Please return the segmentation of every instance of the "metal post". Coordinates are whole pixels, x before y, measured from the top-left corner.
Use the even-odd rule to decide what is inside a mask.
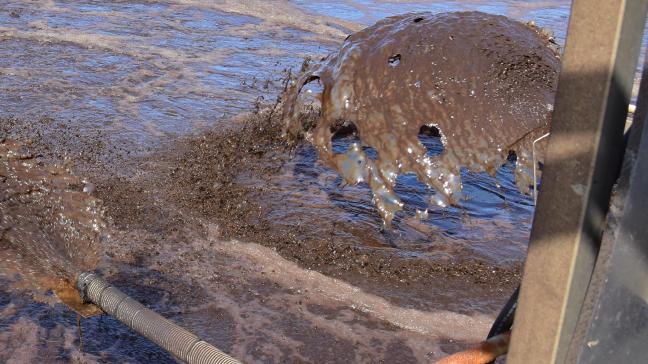
[[[644,128],[648,110],[648,56],[644,60],[644,65],[637,106],[627,144],[621,174],[615,188],[598,257],[572,342],[567,357],[568,362],[589,363],[628,363],[641,362],[648,358],[648,348],[645,344],[648,340],[648,228],[645,217],[645,210],[648,205],[648,135],[648,128]]]
[[[555,104],[555,108],[546,159],[542,189],[539,194],[515,321],[510,351],[507,359],[509,363],[563,363],[592,272],[600,244],[602,227],[609,204],[610,194],[622,160],[622,136],[645,20],[648,0],[574,0]]]

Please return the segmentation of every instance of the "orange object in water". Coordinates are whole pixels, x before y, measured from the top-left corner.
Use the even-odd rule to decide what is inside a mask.
[[[506,353],[509,345],[511,332],[510,331],[491,338],[482,342],[476,347],[460,352],[454,354],[440,360],[435,364],[485,364],[494,361],[497,357]]]

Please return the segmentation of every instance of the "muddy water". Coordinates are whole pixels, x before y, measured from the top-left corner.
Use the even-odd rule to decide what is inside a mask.
[[[414,172],[419,181],[436,190],[431,202],[443,208],[462,200],[461,166],[472,172],[488,172],[493,178],[511,151],[516,154],[516,182],[526,194],[533,182],[532,141],[548,132],[560,65],[558,48],[552,38],[536,27],[498,16],[477,12],[432,13],[419,12],[385,19],[348,37],[339,51],[305,72],[290,90],[286,106],[287,131],[294,135],[303,135],[315,145],[322,159],[341,174],[349,184],[367,183],[371,188],[374,202],[386,224],[390,225],[396,213],[402,210],[403,203],[394,191],[398,175]],[[320,82],[324,88],[318,97],[322,111],[321,119],[312,130],[301,125],[298,99],[307,82]],[[345,153],[335,154],[331,140],[345,122],[361,138],[361,144],[353,143]],[[440,155],[428,157],[428,151],[419,139],[422,128],[432,129],[440,138],[444,148]],[[362,147],[373,148],[375,158],[370,158]],[[427,216],[427,209],[418,213],[419,217]]]
[[[347,186],[337,172],[319,163],[316,150],[307,142],[290,147],[282,137],[282,106],[274,103],[289,69],[296,75],[305,56],[317,59],[339,48],[346,36],[386,16],[409,11],[478,10],[507,15],[554,29],[561,44],[569,8],[567,1],[440,1],[398,2],[378,1],[280,2],[140,1],[104,2],[33,1],[0,3],[0,138],[28,143],[42,170],[70,167],[61,174],[94,184],[94,196],[104,203],[107,238],[102,243],[98,271],[123,290],[246,362],[428,362],[483,338],[498,308],[518,282],[532,211],[531,199],[517,191],[511,162],[496,171],[497,180],[487,174],[460,171],[467,199],[458,206],[429,209],[427,219],[416,219],[416,211],[427,208],[430,189],[407,173],[396,180],[395,190],[404,203],[404,210],[396,214],[391,229],[382,229],[382,217],[376,212],[368,186]],[[75,316],[46,289],[39,301],[16,283],[29,267],[5,265],[0,291],[0,362],[174,362],[173,358],[106,316],[81,321],[82,338],[78,337]],[[79,261],[79,254],[91,256],[92,249],[57,248],[45,255],[63,261],[48,270],[69,273],[96,266],[94,260]],[[443,149],[441,138],[424,134],[420,140],[431,157]],[[336,153],[344,152],[357,138],[350,134],[331,141]],[[77,195],[69,201],[90,201],[79,182],[63,189]],[[29,268],[40,269],[45,263],[30,262]],[[32,215],[49,217],[37,208]]]
[[[223,2],[215,6],[210,1],[77,3],[72,2],[37,1],[33,2],[4,3],[0,12],[0,35],[3,51],[13,55],[0,62],[3,115],[19,114],[27,116],[52,115],[72,119],[90,129],[112,130],[117,138],[140,141],[167,133],[187,132],[201,126],[210,125],[249,109],[256,99],[272,96],[281,70],[299,63],[304,56],[318,52],[323,45],[330,44],[351,30],[345,21],[321,17],[312,22],[303,12],[286,4],[279,6],[268,6],[261,2]]]
[[[31,152],[29,147],[13,141],[4,141],[0,146],[0,259],[0,275],[12,277],[16,272],[23,276],[18,285],[39,290],[50,288],[61,290],[74,283],[77,273],[97,268],[102,252],[101,239],[105,233],[105,226],[101,202],[91,196],[94,188],[92,184],[72,175],[67,168],[59,166],[49,166],[41,161]]]

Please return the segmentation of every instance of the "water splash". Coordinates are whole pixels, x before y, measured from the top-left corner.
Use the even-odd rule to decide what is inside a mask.
[[[464,167],[475,172],[485,171],[493,175],[505,161],[510,150],[517,154],[516,178],[518,187],[528,194],[532,173],[531,142],[549,129],[552,107],[560,63],[553,38],[532,24],[524,24],[504,17],[477,12],[468,12],[436,14],[422,12],[390,17],[348,37],[339,51],[329,56],[303,74],[294,84],[289,93],[285,110],[287,132],[294,136],[303,133],[316,147],[322,160],[335,169],[351,184],[367,182],[372,190],[374,203],[386,224],[390,224],[396,212],[402,209],[403,203],[394,191],[397,175],[414,172],[419,180],[437,191],[429,202],[445,207],[462,199],[460,169]],[[299,106],[300,92],[305,85],[317,79],[324,86],[320,96],[322,107],[321,119],[313,129],[302,126]],[[353,144],[346,153],[334,153],[331,141],[336,131],[348,121],[353,123],[363,144],[377,151],[377,159],[369,158],[359,144]],[[439,156],[430,156],[418,138],[422,127],[438,129],[445,150]]]
[[[39,291],[48,290],[65,291],[75,279],[80,271],[94,269],[100,261],[100,241],[105,228],[101,203],[91,195],[92,185],[73,175],[66,167],[46,164],[29,151],[28,146],[12,141],[0,142],[0,275],[13,279],[17,274],[21,279],[18,285]]]

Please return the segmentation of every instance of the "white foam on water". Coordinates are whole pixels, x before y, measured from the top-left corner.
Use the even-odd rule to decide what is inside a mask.
[[[215,9],[227,12],[251,16],[262,19],[266,26],[271,25],[277,25],[287,27],[291,27],[316,33],[326,36],[336,38],[344,38],[347,34],[344,29],[351,31],[358,31],[361,27],[359,24],[329,16],[313,16],[294,6],[289,1],[273,1],[271,2],[259,0],[244,1],[228,0],[215,2],[207,0],[175,0],[174,3],[202,8]]]
[[[255,265],[258,272],[285,286],[297,290],[310,290],[324,299],[344,304],[353,309],[366,313],[404,329],[413,331],[421,334],[467,341],[474,341],[485,337],[494,318],[488,315],[476,314],[471,316],[443,310],[429,312],[397,306],[378,296],[365,292],[359,288],[337,279],[326,276],[318,272],[301,268],[296,264],[285,259],[272,249],[255,244],[236,241],[215,243],[215,248],[229,255],[252,261]]]

